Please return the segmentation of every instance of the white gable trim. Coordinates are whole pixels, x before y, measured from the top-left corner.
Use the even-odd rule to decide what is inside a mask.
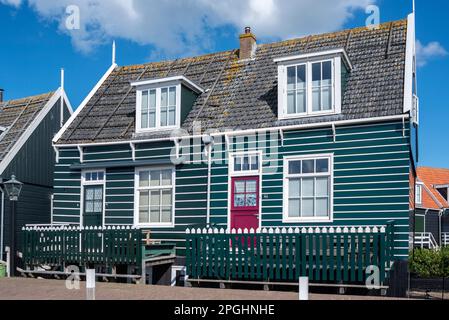
[[[415,22],[415,14],[413,13],[409,15],[408,14],[407,25],[406,54],[405,74],[404,89],[404,113],[410,112],[413,108],[413,76],[415,72],[416,68],[416,55]]]
[[[57,103],[61,99],[61,95],[67,103],[67,107],[71,105],[65,94],[62,88],[59,88],[53,95],[29,126],[16,142],[12,148],[0,164],[0,175],[4,173],[5,170],[21,149],[28,140],[33,133],[51,110]]]
[[[53,139],[53,143],[56,143],[62,136],[67,129],[73,122],[74,120],[91,99],[98,90],[103,84],[109,76],[114,70],[117,66],[117,64],[113,64],[107,71],[100,80],[91,91],[88,96],[87,96],[76,110],[76,111],[72,113],[71,117],[69,119],[61,129],[55,136]]]
[[[344,57],[344,61],[347,65],[350,70],[354,69],[353,68],[352,64],[346,51],[344,48],[339,48],[341,49],[336,49],[316,52],[297,55],[279,58],[275,58],[273,61],[276,63],[281,63],[279,64],[288,63],[294,61],[300,61],[331,56],[341,55]]]
[[[175,76],[171,77],[161,78],[156,79],[146,80],[141,81],[131,82],[131,86],[139,87],[140,86],[163,85],[164,83],[171,82],[180,82],[189,88],[198,93],[204,93],[205,91],[202,87],[196,84],[184,76]]]

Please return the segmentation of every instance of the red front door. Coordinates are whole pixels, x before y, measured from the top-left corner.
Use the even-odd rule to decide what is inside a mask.
[[[231,229],[240,229],[244,230],[245,228],[249,230],[252,228],[255,230],[259,228],[259,199],[260,195],[259,184],[259,177],[237,177],[232,179],[231,208]]]

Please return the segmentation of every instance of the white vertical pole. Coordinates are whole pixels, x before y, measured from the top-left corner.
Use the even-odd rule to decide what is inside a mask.
[[[10,265],[10,259],[11,257],[10,252],[10,248],[9,246],[5,248],[6,253],[6,257],[7,267],[6,266],[7,276],[9,278],[11,278]]]
[[[86,294],[87,300],[95,300],[95,288],[96,280],[95,269],[87,269],[86,272]]]
[[[299,300],[302,301],[308,301],[309,299],[309,278],[307,277],[300,277],[299,280]]]
[[[112,65],[116,64],[116,43],[114,39],[112,47]]]
[[[60,127],[62,128],[64,124],[64,103],[65,79],[65,72],[63,68],[61,70],[61,88],[60,107]]]

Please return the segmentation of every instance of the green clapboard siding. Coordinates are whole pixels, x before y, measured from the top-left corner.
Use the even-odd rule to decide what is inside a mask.
[[[389,220],[395,223],[394,252],[397,258],[408,258],[409,208],[410,131],[407,123],[404,131],[402,122],[387,122],[355,126],[337,127],[336,143],[331,128],[288,131],[284,133],[284,144],[282,146],[279,133],[275,131],[269,133],[230,139],[230,146],[235,152],[263,150],[262,196],[261,222],[263,227],[304,226],[300,224],[287,224],[282,223],[283,197],[283,156],[334,153],[334,222],[327,225],[344,226],[385,225]],[[185,230],[189,227],[205,227],[207,208],[207,163],[200,158],[203,151],[200,141],[194,141],[193,146],[183,149],[183,155],[200,157],[177,166],[176,177],[175,228],[151,229],[153,238],[176,242],[180,254],[184,253]],[[54,222],[79,223],[81,172],[70,170],[70,164],[79,163],[79,151],[75,148],[60,149],[60,163],[56,165],[55,184]],[[132,224],[134,213],[134,167],[106,169],[106,202],[105,223],[109,225]],[[228,157],[224,138],[216,137],[214,147],[211,183],[210,207],[211,223],[218,227],[228,227],[228,193],[229,183],[227,162],[220,162]],[[125,145],[86,148],[84,158],[89,163],[133,159],[130,147]],[[169,159],[172,152],[173,143],[161,141],[136,145],[136,156],[138,160]]]

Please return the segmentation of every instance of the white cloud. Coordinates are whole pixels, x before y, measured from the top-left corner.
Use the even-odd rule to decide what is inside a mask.
[[[364,11],[365,7],[377,0],[289,0],[222,0],[218,1],[204,0],[185,0],[181,1],[165,0],[71,0],[0,0],[1,2],[17,6],[21,3],[28,3],[41,17],[59,22],[60,30],[71,36],[74,46],[83,52],[89,52],[112,38],[121,38],[130,40],[142,45],[152,45],[161,53],[172,55],[181,55],[198,53],[213,48],[221,27],[230,26],[242,31],[245,26],[251,26],[255,34],[261,39],[288,38],[309,34],[337,30],[359,9]],[[75,4],[79,6],[81,15],[81,30],[69,31],[65,29],[65,7]]]
[[[435,58],[448,56],[447,55],[449,54],[447,50],[438,42],[436,41],[430,42],[426,45],[424,45],[418,40],[416,43],[416,45],[417,65],[420,67],[424,66],[431,60]]]
[[[0,4],[2,4],[11,5],[15,7],[19,7],[22,1],[23,0],[0,0]]]

